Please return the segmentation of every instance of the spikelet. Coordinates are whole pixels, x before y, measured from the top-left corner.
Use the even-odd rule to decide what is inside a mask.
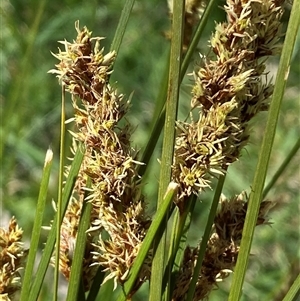
[[[10,301],[17,300],[16,296],[21,287],[21,277],[20,272],[24,267],[25,260],[27,255],[27,250],[24,249],[24,245],[22,241],[23,230],[19,227],[15,218],[14,217],[10,219],[8,230],[0,228],[0,300]]]
[[[216,31],[210,41],[211,48],[217,57],[211,59],[205,58],[202,67],[193,73],[195,82],[192,93],[191,107],[193,111],[191,122],[178,122],[173,169],[173,181],[179,184],[178,204],[188,197],[193,193],[197,194],[206,188],[210,187],[211,178],[224,173],[228,166],[239,158],[240,152],[247,142],[249,137],[248,123],[257,113],[268,109],[269,99],[274,88],[270,82],[263,83],[262,78],[265,74],[265,57],[277,54],[280,48],[279,43],[281,26],[280,21],[283,11],[278,1],[262,0],[238,1],[228,0],[225,9],[227,16],[227,23],[217,24]]]
[[[114,51],[104,54],[104,50],[100,48],[100,42],[102,38],[93,38],[87,28],[80,29],[77,22],[76,27],[78,34],[76,41],[72,43],[64,41],[65,50],[55,55],[60,61],[56,69],[50,72],[57,74],[60,81],[71,94],[74,111],[74,120],[77,130],[72,132],[75,141],[73,146],[75,150],[79,141],[84,144],[86,151],[75,188],[74,194],[62,224],[62,241],[60,259],[61,270],[67,278],[70,270],[70,251],[76,240],[77,228],[83,202],[88,201],[92,203],[91,225],[87,235],[87,245],[83,273],[87,290],[91,279],[95,273],[95,269],[100,265],[109,273],[106,279],[114,278],[115,283],[124,281],[138,251],[150,222],[144,215],[145,203],[140,191],[137,168],[141,163],[136,160],[136,152],[130,145],[130,127],[125,120],[125,126],[120,127],[119,122],[127,112],[129,103],[109,83],[109,79],[116,54]],[[87,190],[86,186],[87,176],[91,181],[91,186],[88,190],[88,199],[84,199],[83,195]],[[140,280],[143,281],[148,274],[146,265],[145,270],[141,272]],[[103,239],[103,232],[108,237],[107,241]]]
[[[245,218],[248,205],[248,196],[244,193],[229,199],[221,196],[219,210],[215,218],[211,237],[208,242],[201,269],[197,282],[193,301],[203,300],[207,298],[210,292],[217,287],[218,282],[222,281],[231,274],[237,261]],[[178,301],[183,300],[188,290],[193,274],[199,251],[200,245],[195,248],[187,247],[185,253],[173,295],[172,301]],[[257,225],[269,224],[267,214],[273,203],[269,201],[265,201],[261,203],[257,223]]]

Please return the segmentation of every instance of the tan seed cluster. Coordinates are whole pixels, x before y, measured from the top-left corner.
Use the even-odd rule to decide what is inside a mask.
[[[218,282],[222,281],[232,273],[237,260],[242,236],[242,232],[245,220],[248,203],[248,196],[244,193],[229,199],[222,197],[220,201],[220,207],[215,219],[211,237],[209,239],[201,269],[196,286],[194,301],[205,300],[213,289],[217,288]],[[193,274],[199,251],[200,246],[195,248],[187,247],[185,253],[181,267],[180,274],[177,280],[176,287],[173,293],[173,301],[177,301],[183,300],[189,288],[190,282]],[[267,200],[261,203],[257,225],[265,224],[269,224],[268,219],[266,215],[273,204]]]
[[[0,300],[10,301],[11,300],[15,300],[16,293],[20,290],[21,286],[21,279],[20,270],[22,270],[24,266],[26,255],[27,257],[27,250],[24,249],[24,245],[22,241],[23,230],[19,227],[15,218],[14,217],[10,220],[8,230],[0,228]]]
[[[273,90],[273,85],[261,79],[265,74],[265,57],[276,54],[280,48],[278,43],[281,33],[280,19],[283,12],[280,2],[267,0],[228,0],[225,9],[227,16],[227,22],[217,25],[216,30],[210,41],[210,46],[216,58],[204,58],[202,67],[194,73],[195,84],[192,93],[191,106],[192,110],[190,122],[178,122],[178,132],[175,149],[175,156],[173,168],[173,180],[180,185],[178,202],[182,201],[193,193],[197,194],[210,186],[211,177],[225,172],[227,166],[238,159],[241,150],[248,141],[249,129],[248,123],[257,113],[268,109],[269,98]]]
[[[76,26],[78,34],[77,39],[73,43],[63,42],[65,50],[55,55],[60,61],[53,73],[57,74],[60,81],[71,94],[75,114],[74,119],[77,131],[71,132],[76,142],[80,142],[84,144],[86,150],[84,160],[74,194],[74,200],[71,201],[62,226],[62,240],[63,254],[61,268],[67,278],[70,267],[70,261],[68,257],[70,246],[76,239],[76,229],[83,201],[92,202],[93,208],[90,230],[88,232],[88,247],[90,251],[85,260],[91,264],[91,270],[100,265],[106,270],[110,272],[106,279],[114,278],[115,282],[123,282],[136,256],[146,232],[149,222],[144,215],[145,203],[139,187],[139,177],[137,173],[137,168],[141,163],[135,160],[136,152],[130,145],[130,128],[126,121],[124,126],[120,126],[119,122],[127,112],[129,102],[109,84],[109,79],[116,54],[112,51],[105,55],[100,46],[100,38],[93,38],[87,28],[79,29],[78,23]],[[91,186],[88,190],[90,195],[87,200],[81,199],[85,189],[87,175],[91,181]],[[149,273],[145,271],[141,272],[141,281]],[[86,274],[93,276],[94,272],[86,270]],[[92,262],[89,261],[88,256],[92,257]],[[108,235],[108,239],[103,238]]]

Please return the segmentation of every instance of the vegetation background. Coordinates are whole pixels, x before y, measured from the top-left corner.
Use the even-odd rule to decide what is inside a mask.
[[[50,52],[57,52],[58,41],[66,39],[70,41],[77,37],[73,24],[79,19],[81,26],[86,26],[97,36],[107,37],[101,43],[108,52],[123,5],[123,1],[113,0],[98,1],[58,0],[49,1],[43,0],[12,1],[4,0],[1,3],[1,20],[0,79],[1,127],[0,154],[1,170],[1,189],[0,226],[7,226],[9,218],[14,214],[24,231],[24,238],[28,246],[32,227],[41,175],[46,150],[50,146],[54,152],[54,165],[48,198],[47,212],[43,223],[48,226],[53,216],[51,201],[57,199],[57,185],[59,149],[61,89],[55,77],[47,73],[57,62]],[[119,91],[128,96],[134,91],[130,113],[128,117],[134,128],[133,144],[142,151],[148,136],[156,98],[165,69],[169,46],[169,41],[164,37],[169,28],[167,1],[153,0],[151,1],[136,1],[115,66],[111,82],[117,86]],[[290,287],[290,282],[300,271],[299,231],[300,227],[299,215],[300,157],[298,153],[266,198],[278,202],[269,214],[272,225],[257,228],[249,266],[244,287],[245,300],[282,300],[281,293]],[[300,89],[300,37],[298,36],[274,145],[267,182],[278,168],[299,137]],[[241,159],[230,167],[223,192],[228,196],[238,194],[245,189],[249,194],[266,119],[266,113],[262,113],[254,120],[250,143],[243,152]],[[191,245],[195,245],[200,236],[199,231],[205,225],[212,193],[208,192],[201,195],[192,226],[194,230],[189,237]],[[159,165],[156,160],[161,156],[158,148],[153,157],[145,188],[149,204],[149,213],[154,212],[155,208],[159,173]],[[185,119],[190,103],[191,77],[186,76],[181,89],[179,118]],[[225,17],[222,9],[214,11],[199,46],[199,51],[204,54],[208,53],[207,46],[209,37],[214,28],[215,20],[220,21]],[[220,290],[211,293],[210,300],[223,300],[227,296],[230,278],[224,283],[220,284]],[[42,301],[51,300],[51,279],[49,274],[48,282],[41,297]],[[269,79],[275,76],[279,57],[269,62]],[[147,283],[142,290],[132,300],[146,300]],[[199,54],[195,53],[189,72],[200,62]],[[67,117],[72,117],[72,108],[70,103],[67,107]],[[286,23],[288,19],[289,6],[284,17]],[[63,284],[60,300],[64,300]],[[46,239],[47,231],[44,231],[42,241]]]

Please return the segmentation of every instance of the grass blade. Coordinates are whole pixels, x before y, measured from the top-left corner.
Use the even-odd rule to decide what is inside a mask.
[[[191,59],[196,49],[203,32],[210,16],[213,10],[218,8],[219,2],[216,0],[210,0],[208,3],[197,27],[195,33],[191,42],[188,48],[182,64],[181,73],[181,82],[183,78],[187,70]],[[216,19],[215,22],[217,21]]]
[[[98,297],[97,301],[107,301],[112,299],[111,296],[113,295],[114,291],[114,283],[112,279],[110,279],[101,286],[101,290],[98,296]],[[94,298],[93,301],[95,300]]]
[[[299,296],[300,292],[300,274],[299,274],[290,288],[288,292],[284,298],[283,301],[291,301],[295,300],[296,301],[296,297]]]
[[[41,182],[39,195],[37,204],[36,211],[32,233],[30,244],[29,252],[27,260],[21,292],[20,301],[26,301],[28,297],[30,288],[30,281],[31,283],[33,269],[36,255],[38,248],[38,244],[40,237],[41,230],[44,211],[45,209],[46,199],[52,164],[53,152],[49,149],[46,155],[42,178]]]
[[[173,224],[173,228],[171,236],[170,248],[167,266],[163,281],[163,288],[165,288],[167,283],[169,283],[165,291],[165,300],[171,300],[172,292],[175,285],[176,277],[177,273],[180,269],[180,265],[182,261],[187,241],[187,236],[190,226],[195,205],[197,198],[194,194],[188,201],[185,209],[181,215],[178,210],[176,211],[174,220]]]
[[[294,146],[286,157],[284,161],[280,166],[268,184],[264,189],[262,198],[263,200],[274,185],[278,179],[284,171],[288,165],[294,157],[300,147],[300,138],[298,138],[298,139]]]
[[[149,164],[147,163],[149,162],[163,127],[165,118],[165,107],[164,103],[167,96],[167,90],[168,86],[167,82],[169,77],[166,74],[163,79],[158,97],[156,103],[160,107],[155,109],[153,126],[152,127],[149,139],[146,146],[142,156],[141,162],[145,163],[145,165],[141,165],[138,170],[140,177],[144,174]],[[183,59],[180,72],[180,83],[181,83],[188,68],[190,61],[195,50],[199,42],[201,36],[207,23],[209,16],[213,9],[216,9],[217,5],[217,0],[210,0],[205,10],[197,27],[191,43],[188,48],[187,52]]]
[[[250,194],[249,205],[246,216],[240,249],[229,297],[229,301],[235,301],[240,300],[243,283],[248,262],[251,245],[259,211],[263,188],[265,181],[268,165],[274,139],[278,117],[286,83],[288,77],[289,67],[294,45],[299,27],[300,19],[300,0],[295,0],[293,4],[280,61],[272,99],[265,132],[260,152],[257,166],[252,187],[252,193]]]
[[[92,205],[90,202],[85,201],[83,204],[80,221],[79,223],[73,260],[71,269],[67,296],[66,301],[72,301],[77,299],[78,290],[80,286],[82,278],[82,266],[84,255],[86,243],[86,232],[90,225],[90,217]],[[84,300],[84,293],[79,300]],[[85,198],[86,200],[86,195]]]
[[[54,289],[53,300],[56,301],[57,299],[58,286],[59,276],[59,265],[60,243],[60,229],[62,217],[62,195],[63,189],[64,167],[65,144],[65,90],[63,85],[62,87],[62,93],[61,116],[61,123],[60,146],[60,158],[59,169],[58,192],[57,209],[56,232],[56,242],[55,253],[56,255],[54,277]]]
[[[114,50],[118,53],[120,47],[125,31],[129,18],[135,0],[126,0],[126,2],[122,11],[121,15],[116,31],[116,33],[112,42],[110,50]]]
[[[214,220],[219,202],[220,196],[222,191],[226,176],[226,174],[220,176],[218,182],[209,214],[204,233],[201,243],[198,255],[196,266],[195,266],[193,275],[189,288],[186,301],[192,301],[193,299],[194,294],[197,282],[202,265],[207,245],[208,239],[209,241],[212,226],[214,222]]]
[[[103,272],[101,267],[99,267],[95,276],[91,287],[88,295],[86,301],[93,301],[95,300],[97,296],[101,285],[103,281],[105,276],[105,272]],[[113,283],[112,285],[112,289],[111,292],[113,289]],[[103,291],[101,288],[101,292]]]
[[[124,284],[123,289],[123,293],[118,297],[117,301],[124,301],[128,300],[127,297],[134,285],[139,274],[140,269],[146,257],[154,239],[157,235],[159,229],[168,212],[170,207],[177,192],[177,184],[171,182],[168,187],[168,189],[165,195],[160,209],[156,214],[147,233],[140,250],[131,269],[127,280]]]
[[[184,16],[184,7],[185,1],[173,1],[173,8],[172,33],[171,45],[168,93],[166,104],[166,114],[161,164],[157,210],[159,211],[162,204],[165,192],[171,180],[171,168],[173,160],[175,137],[175,124],[177,116],[177,112],[180,84],[180,74],[182,51],[183,28]],[[154,242],[154,255],[152,264],[150,284],[150,290],[149,301],[157,301],[161,300],[162,294],[162,288],[163,276],[165,265],[165,244],[166,234],[162,234],[161,240]],[[167,220],[166,220],[162,230],[164,233],[167,225]]]
[[[55,242],[56,234],[56,228],[57,214],[56,214],[50,231],[47,240],[36,274],[35,278],[33,282],[28,300],[33,301],[37,300],[48,266],[51,257]],[[62,199],[62,217],[65,211],[73,189],[75,182],[77,176],[79,171],[84,154],[85,150],[79,145],[73,161],[71,167],[68,178],[67,177],[66,183],[64,187]]]

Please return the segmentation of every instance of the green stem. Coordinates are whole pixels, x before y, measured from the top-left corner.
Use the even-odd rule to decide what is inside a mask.
[[[264,189],[262,198],[263,200],[274,185],[278,179],[284,171],[288,165],[294,157],[300,147],[300,138],[298,138],[298,139],[294,146],[287,156],[284,161],[278,169],[274,175],[271,180],[268,184]]]
[[[41,289],[49,263],[53,250],[55,242],[56,236],[56,228],[58,215],[56,214],[53,223],[49,233],[45,247],[43,251],[42,255],[30,292],[28,300],[33,301],[38,300],[39,293]],[[78,147],[71,166],[70,171],[63,190],[62,206],[61,219],[67,207],[68,202],[71,196],[76,179],[84,156],[85,150],[81,143]]]
[[[20,298],[20,301],[27,301],[29,293],[30,287],[30,283],[32,279],[32,273],[34,265],[36,255],[38,248],[38,244],[40,237],[41,230],[43,217],[45,209],[46,202],[46,198],[47,194],[51,168],[52,164],[53,154],[52,150],[49,149],[47,152],[44,166],[42,179],[41,182],[39,195],[37,204],[36,211],[32,233],[29,251],[22,286]]]
[[[169,284],[166,289],[165,294],[166,295],[165,300],[171,300],[173,288],[174,288],[176,279],[176,275],[180,268],[186,246],[187,240],[187,235],[190,227],[192,216],[197,198],[195,195],[192,195],[187,202],[183,213],[180,213],[178,209],[175,213],[172,232],[171,237],[170,248],[165,276],[164,275],[163,287],[165,287],[167,282]]]
[[[73,260],[71,268],[68,290],[66,301],[78,300],[84,301],[84,293],[78,299],[78,290],[81,284],[82,278],[82,269],[86,244],[86,232],[90,225],[90,217],[92,206],[91,202],[84,201],[83,203],[81,215],[77,234]],[[87,181],[87,187],[90,188],[90,181]],[[87,192],[84,199],[86,200],[87,196]]]
[[[96,298],[98,294],[100,287],[103,288],[101,285],[103,281],[105,276],[105,272],[103,272],[102,268],[100,265],[95,276],[91,287],[89,291],[89,293],[86,299],[86,301],[92,301],[96,300]],[[101,289],[101,293],[103,290],[103,289]]]
[[[181,74],[180,79],[181,77],[181,82],[187,70],[190,63],[191,59],[194,54],[200,39],[207,23],[212,11],[215,9],[218,9],[219,1],[215,0],[210,0],[208,3],[197,27],[191,42],[188,48],[183,61],[182,63]]]
[[[120,47],[126,28],[130,15],[135,0],[126,0],[126,2],[124,5],[121,15],[116,31],[116,33],[112,42],[110,50],[114,50],[118,53]]]
[[[247,210],[244,228],[243,230],[241,244],[232,284],[229,296],[229,301],[236,301],[240,300],[241,294],[249,257],[250,250],[259,211],[263,188],[265,180],[269,161],[275,134],[281,104],[288,76],[291,58],[296,38],[300,23],[300,0],[295,0],[293,4],[280,61],[277,75],[275,83],[274,90],[267,121],[265,133],[262,144],[256,169],[249,201],[249,205]]]
[[[170,58],[170,65],[168,91],[166,106],[166,115],[161,164],[160,180],[157,207],[157,211],[159,211],[164,197],[165,192],[171,180],[171,168],[173,160],[174,145],[175,139],[175,125],[177,114],[178,103],[180,84],[180,74],[182,51],[182,43],[183,27],[185,0],[173,1],[173,14],[171,47]],[[165,266],[165,261],[166,233],[164,232],[160,240],[161,241],[155,241],[154,248],[154,253],[150,283],[150,290],[149,301],[157,301],[161,300],[163,294],[162,289],[163,274]],[[162,232],[166,229],[167,223],[167,218],[161,230]]]
[[[296,278],[286,295],[283,300],[284,301],[288,301],[299,300],[295,298],[300,295],[300,274],[298,274],[297,278]]]
[[[222,191],[226,176],[226,174],[220,176],[218,182],[209,214],[204,233],[203,237],[201,241],[200,247],[197,260],[196,267],[195,265],[193,276],[189,286],[189,289],[187,295],[186,301],[192,301],[195,292],[196,286],[197,281],[199,276],[205,254],[206,249],[207,247],[207,243],[210,237],[211,233],[212,226],[213,224],[219,202],[220,196]]]
[[[60,227],[62,219],[62,196],[63,188],[64,166],[65,143],[65,92],[64,85],[62,85],[62,93],[61,116],[61,124],[60,147],[60,153],[59,176],[58,190],[57,213],[56,236],[55,259],[55,263],[54,282],[53,301],[57,301],[58,286],[59,276],[60,242]]]
[[[162,224],[166,216],[170,209],[171,204],[172,204],[177,192],[177,183],[171,182],[168,187],[159,211],[156,214],[147,233],[140,249],[133,265],[129,273],[128,278],[124,284],[123,291],[118,298],[117,301],[123,301],[128,300],[128,296],[135,284],[139,274],[139,272],[148,253],[155,237],[157,237],[158,231]]]
[[[142,156],[141,162],[146,164],[140,166],[138,172],[141,177],[144,174],[148,166],[151,156],[156,145],[162,129],[164,124],[165,114],[165,110],[164,101],[166,98],[168,85],[166,84],[169,76],[164,76],[160,91],[158,98],[156,102],[159,107],[155,112],[154,116],[154,120],[150,136],[147,144]],[[216,9],[218,1],[216,0],[210,0],[206,8],[196,29],[195,33],[182,62],[180,73],[180,83],[181,83],[188,68],[191,58],[195,51],[208,20],[209,16],[213,9]]]

